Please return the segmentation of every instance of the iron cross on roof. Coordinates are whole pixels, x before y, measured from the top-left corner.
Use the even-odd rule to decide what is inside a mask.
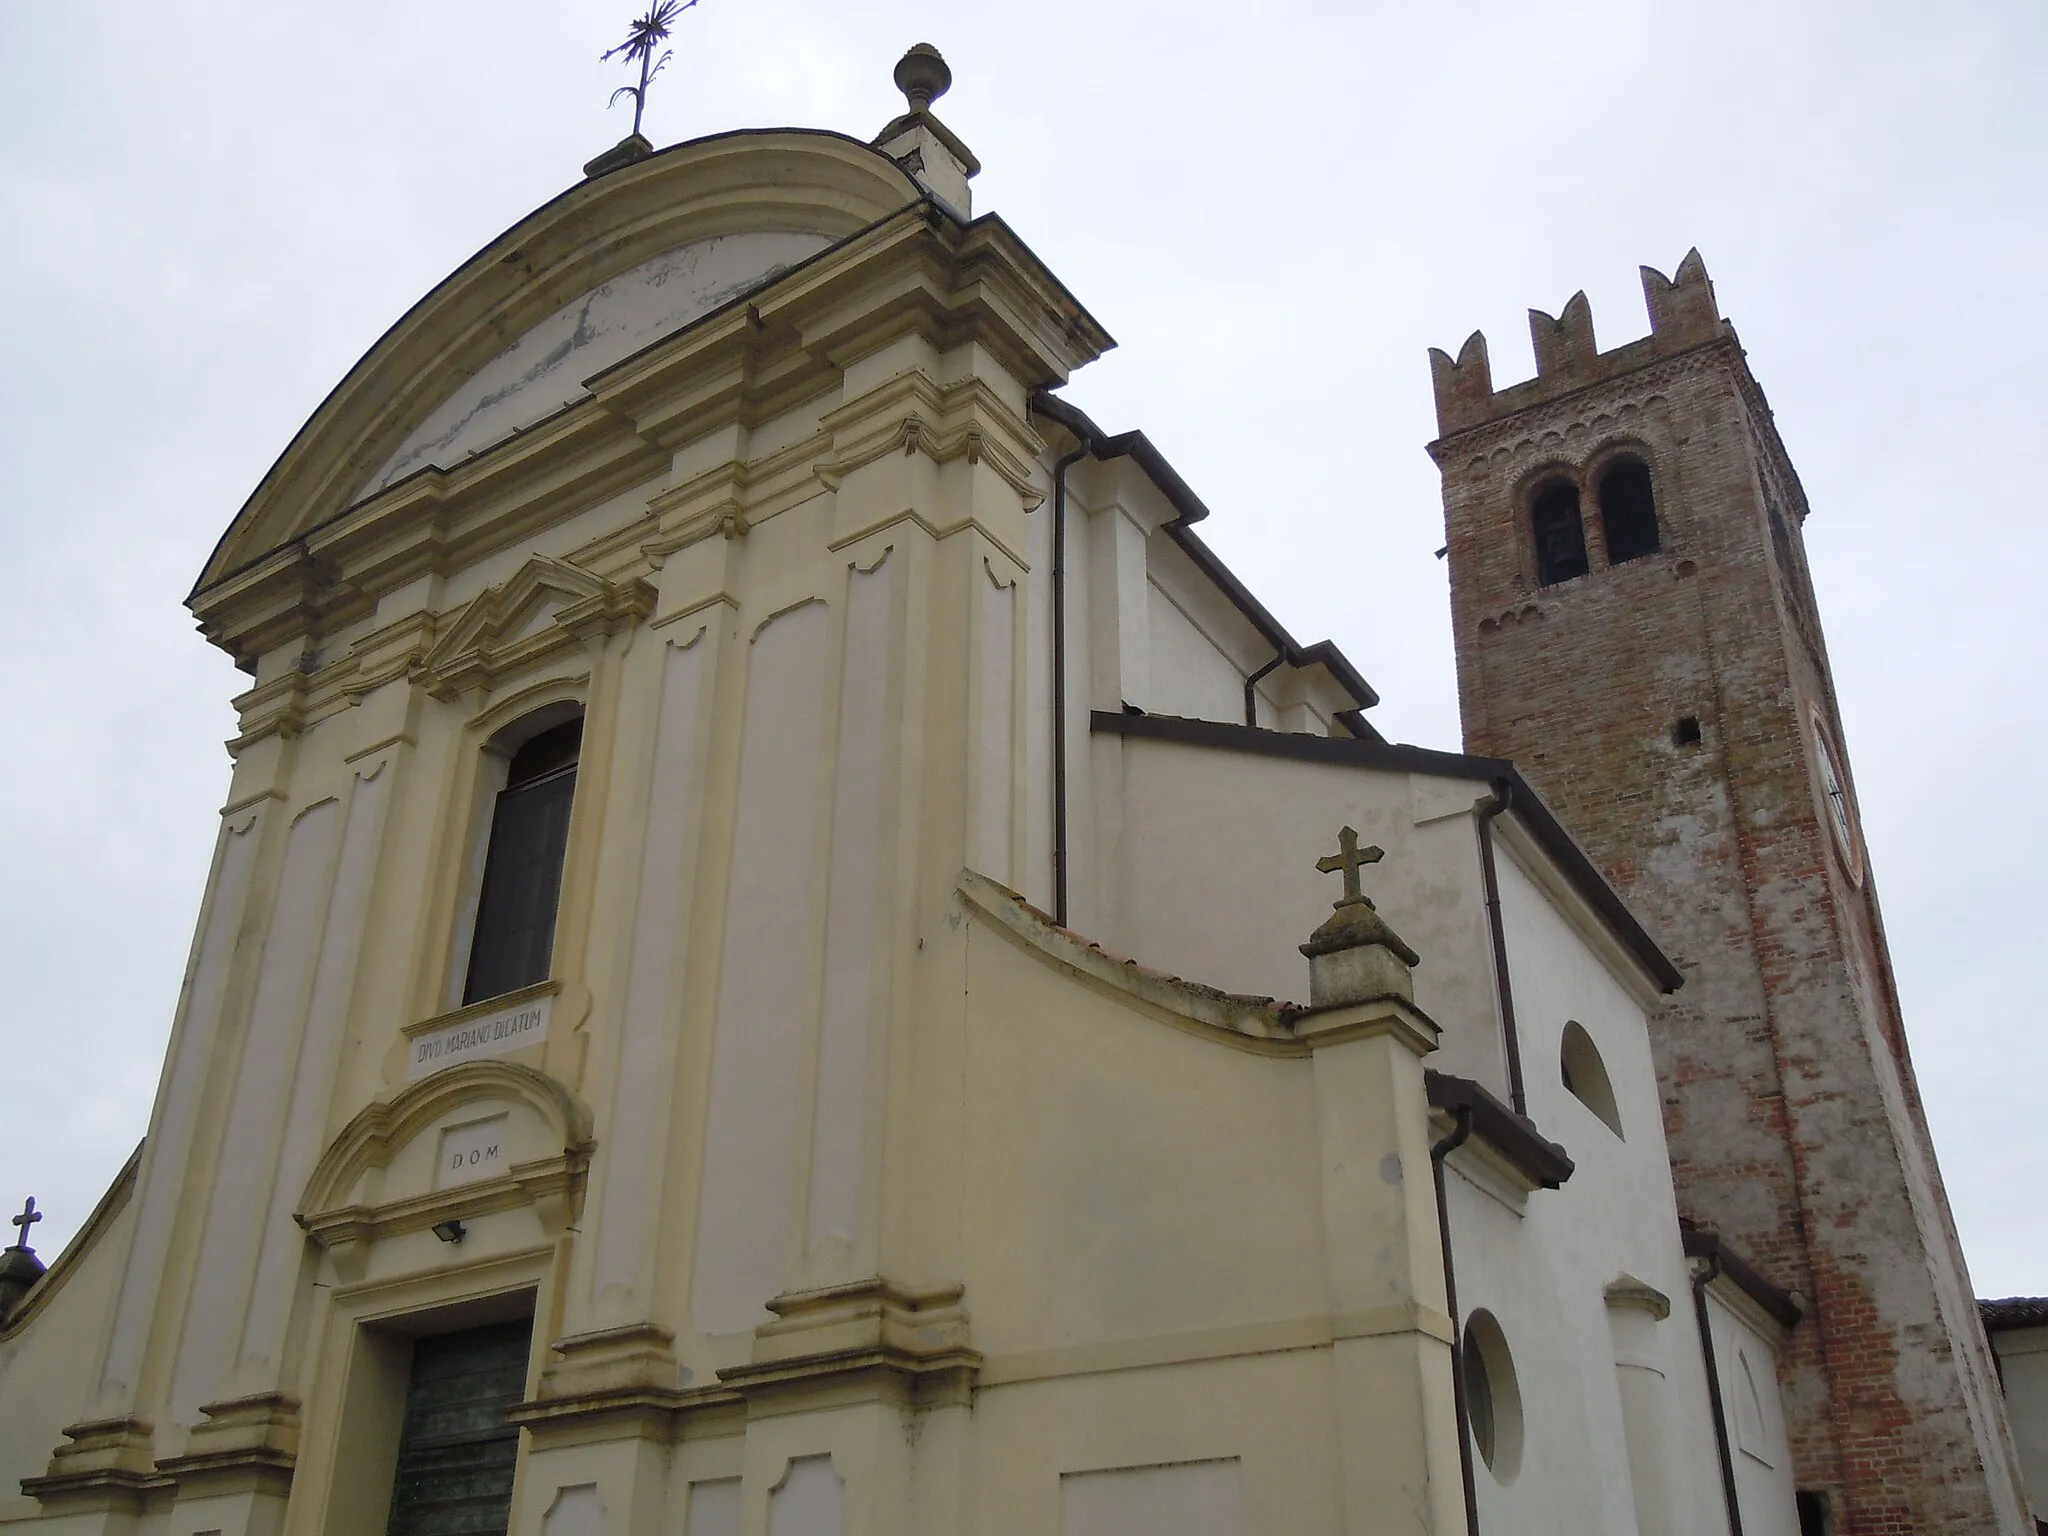
[[[1344,895],[1334,906],[1339,907],[1362,903],[1370,907],[1372,903],[1360,890],[1359,871],[1363,866],[1379,862],[1385,851],[1375,844],[1362,849],[1358,846],[1358,835],[1353,828],[1346,826],[1339,833],[1340,852],[1319,859],[1316,867],[1321,873],[1343,871]]]
[[[36,1209],[34,1198],[30,1196],[26,1200],[23,1212],[10,1218],[11,1224],[19,1228],[20,1232],[15,1247],[23,1249],[28,1249],[33,1224],[44,1219],[43,1214]]]

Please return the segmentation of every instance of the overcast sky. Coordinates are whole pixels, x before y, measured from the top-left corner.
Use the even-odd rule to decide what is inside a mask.
[[[658,145],[728,128],[796,124],[870,135],[902,107],[889,71],[911,41],[940,46],[957,77],[938,112],[981,156],[975,207],[1000,212],[1122,343],[1068,391],[1108,429],[1142,426],[1216,513],[1202,531],[1301,639],[1336,638],[1385,697],[1374,719],[1389,737],[1455,748],[1458,731],[1426,351],[1485,328],[1499,384],[1533,372],[1523,313],[1587,290],[1603,347],[1646,332],[1636,266],[1671,268],[1697,244],[1767,390],[1814,509],[1806,533],[1921,1083],[1979,1295],[2048,1294],[2048,1037],[2037,1023],[2046,715],[2037,683],[2048,559],[2043,503],[2048,5],[1787,0],[1188,4],[1045,0],[1031,6],[700,0],[651,99],[646,130]],[[181,602],[216,536],[321,397],[404,308],[626,132],[628,105],[606,111],[630,0],[105,3],[0,0],[0,642],[15,725],[0,756],[1,1205],[33,1192],[50,1213],[37,1244],[52,1259],[144,1132],[227,777],[228,700],[246,681],[196,635]]]

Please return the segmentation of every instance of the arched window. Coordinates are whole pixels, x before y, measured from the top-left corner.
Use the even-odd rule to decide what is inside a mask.
[[[1602,1058],[1588,1032],[1577,1021],[1568,1022],[1563,1033],[1561,1052],[1561,1075],[1564,1086],[1608,1126],[1618,1137],[1623,1134],[1616,1098]]]
[[[548,979],[551,963],[556,914],[579,756],[582,721],[579,716],[539,730],[514,751],[494,806],[463,996],[466,1005]]]
[[[1737,1397],[1737,1436],[1739,1449],[1766,1465],[1772,1465],[1762,1395],[1748,1351],[1738,1348],[1737,1355],[1739,1386]]]
[[[1567,482],[1554,482],[1537,493],[1532,508],[1532,526],[1540,586],[1548,586],[1587,574],[1589,570],[1577,487]]]
[[[1606,470],[1599,479],[1599,503],[1609,562],[1615,566],[1656,552],[1661,548],[1652,482],[1648,466],[1634,459],[1624,459]]]

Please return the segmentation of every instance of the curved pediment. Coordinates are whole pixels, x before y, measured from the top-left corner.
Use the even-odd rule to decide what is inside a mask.
[[[568,190],[492,241],[397,322],[336,387],[290,444],[224,534],[194,588],[198,592],[312,529],[383,486],[490,446],[581,397],[583,380],[816,253],[920,199],[923,190],[889,158],[857,140],[818,131],[780,129],[722,135],[682,144]]]
[[[588,395],[584,380],[774,277],[833,243],[826,235],[805,231],[752,231],[697,241],[661,253],[593,287],[534,326],[461,383],[420,423],[353,499],[361,499],[427,466],[447,469]]]
[[[381,1239],[427,1228],[438,1222],[524,1206],[535,1208],[550,1229],[574,1218],[592,1145],[591,1113],[564,1084],[527,1066],[500,1060],[469,1061],[415,1082],[386,1102],[372,1104],[356,1115],[329,1146],[308,1181],[295,1219],[346,1272],[360,1273],[368,1248]]]

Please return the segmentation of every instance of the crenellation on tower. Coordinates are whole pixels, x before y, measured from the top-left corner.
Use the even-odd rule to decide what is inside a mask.
[[[1645,366],[1721,340],[1735,341],[1734,328],[1721,316],[1703,259],[1696,248],[1688,252],[1670,279],[1647,265],[1640,269],[1651,334],[1603,353],[1596,345],[1590,302],[1582,289],[1554,316],[1531,308],[1529,319],[1537,376],[1496,391],[1492,385],[1485,335],[1475,330],[1454,359],[1440,349],[1430,349],[1440,437],[1446,439],[1556,400],[1575,391],[1634,373]]]
[[[1589,377],[1597,364],[1598,354],[1589,299],[1582,288],[1566,304],[1556,317],[1532,308],[1527,314],[1538,378],[1563,377],[1579,380]]]

